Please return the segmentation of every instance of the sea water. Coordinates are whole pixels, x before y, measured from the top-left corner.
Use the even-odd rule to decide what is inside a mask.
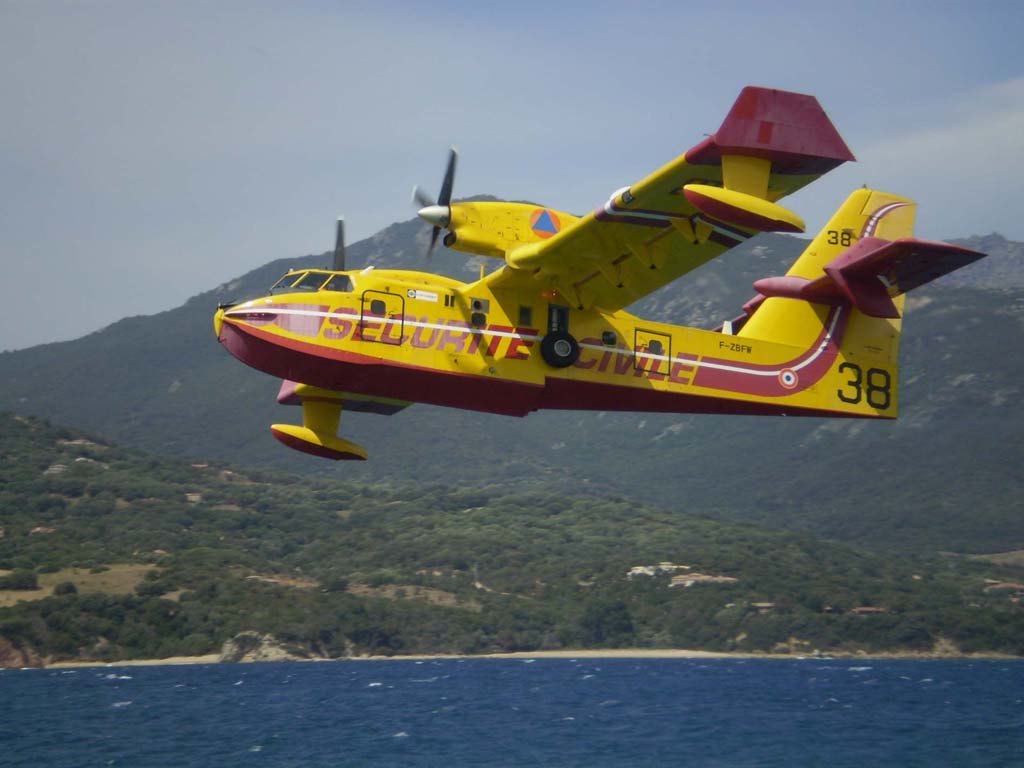
[[[0,671],[0,767],[158,766],[446,766],[1024,766],[1024,661],[981,661],[669,659],[465,659],[90,668]]]

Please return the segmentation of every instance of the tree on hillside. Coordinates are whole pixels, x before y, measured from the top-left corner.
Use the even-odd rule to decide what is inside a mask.
[[[18,569],[7,575],[0,578],[0,589],[15,590],[35,590],[39,588],[37,576],[35,572],[27,569]]]
[[[600,600],[588,603],[579,621],[579,628],[584,646],[628,646],[633,638],[634,627],[630,611],[622,600]]]

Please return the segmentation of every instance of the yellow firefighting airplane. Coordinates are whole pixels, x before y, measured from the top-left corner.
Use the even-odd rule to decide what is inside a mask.
[[[416,402],[520,416],[542,408],[621,411],[896,418],[898,401],[898,351],[905,293],[985,255],[971,250],[912,238],[915,203],[871,188],[854,191],[784,276],[761,279],[741,315],[712,331],[639,319],[623,308],[763,231],[803,232],[803,221],[776,202],[853,157],[814,96],[747,86],[716,133],[636,184],[617,191],[597,210],[582,217],[536,205],[500,202],[450,202],[456,156],[452,153],[437,202],[418,192],[419,216],[433,225],[431,249],[443,229],[450,248],[503,260],[503,266],[469,284],[433,274],[381,269],[346,270],[340,220],[333,270],[303,269],[287,272],[266,297],[217,309],[214,324],[220,343],[245,364],[284,380],[278,402],[303,406],[303,426],[274,424],[271,432],[290,448],[332,459],[366,459],[365,449],[337,435],[342,409],[392,414]]]

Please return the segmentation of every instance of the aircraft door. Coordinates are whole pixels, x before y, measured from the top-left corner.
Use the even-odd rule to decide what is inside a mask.
[[[359,334],[363,341],[371,341],[398,346],[404,342],[404,297],[398,294],[374,290],[363,291],[361,299],[361,309],[359,325]]]
[[[634,349],[634,369],[644,370],[653,375],[668,373],[671,356],[671,335],[637,328],[635,332]]]

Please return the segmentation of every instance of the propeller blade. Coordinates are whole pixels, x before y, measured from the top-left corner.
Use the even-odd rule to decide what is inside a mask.
[[[438,200],[439,205],[446,206],[450,204],[458,154],[456,148],[451,146],[448,161]]]
[[[420,207],[417,214],[423,220],[433,225],[430,242],[426,255],[429,259],[435,247],[442,229],[450,227],[451,219],[451,209],[450,205],[454,182],[458,153],[455,147],[451,147],[438,199],[436,200],[417,186],[413,187],[412,198]]]
[[[332,269],[335,271],[341,271],[345,270],[345,264],[346,260],[345,253],[344,222],[344,217],[339,217],[337,221],[336,236]]]
[[[413,187],[412,196],[412,200],[418,204],[422,208],[434,206],[438,203],[435,200],[417,185]]]

